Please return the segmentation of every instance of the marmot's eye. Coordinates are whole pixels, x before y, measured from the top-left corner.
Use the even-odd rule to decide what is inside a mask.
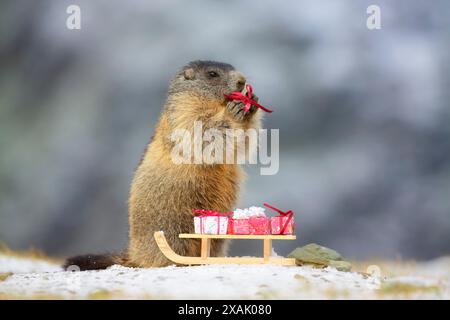
[[[208,74],[209,77],[219,77],[219,74],[217,72],[213,71],[209,71]]]

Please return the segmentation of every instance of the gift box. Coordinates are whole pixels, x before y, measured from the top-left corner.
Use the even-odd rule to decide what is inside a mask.
[[[271,234],[289,235],[294,233],[294,219],[289,217],[283,216],[276,216],[271,218],[270,222]]]
[[[230,214],[224,213],[226,214],[211,210],[204,210],[194,209],[193,211],[196,216],[194,216],[194,232],[197,234],[226,234],[228,230],[228,225],[229,221],[228,216]]]
[[[251,207],[247,209],[236,209],[233,214],[233,217],[229,219],[228,233],[237,235],[241,234],[254,234],[259,235],[270,234],[270,220],[265,216],[264,212],[264,208],[256,207]]]
[[[271,234],[285,235],[289,235],[294,233],[295,221],[294,222],[293,212],[290,210],[286,212],[282,211],[279,209],[274,207],[267,204],[263,205],[275,211],[281,215],[270,218],[270,224]]]
[[[237,219],[231,218],[229,219],[228,228],[228,234],[242,235],[249,234],[250,234],[250,228],[249,219],[247,218],[243,218]]]
[[[260,235],[265,235],[270,234],[270,221],[268,217],[262,216],[253,216],[248,219],[249,229],[249,234]]]

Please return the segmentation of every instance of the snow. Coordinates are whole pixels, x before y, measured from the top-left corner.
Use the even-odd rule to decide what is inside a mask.
[[[32,273],[60,271],[61,267],[53,263],[48,262],[43,260],[22,258],[3,255],[0,254],[0,273],[5,273],[9,272],[18,273]]]
[[[113,297],[122,298],[216,299],[241,299],[264,298],[296,299],[301,298],[322,298],[325,292],[332,290],[344,291],[350,290],[356,295],[370,293],[379,286],[380,282],[378,278],[365,276],[361,274],[340,272],[332,268],[318,269],[307,267],[264,265],[220,265],[153,268],[149,269],[131,268],[116,265],[104,270],[96,271],[70,272],[62,271],[58,265],[44,262],[8,257],[0,257],[0,272],[15,272],[0,284],[0,293],[5,293],[23,296],[32,296],[44,293],[70,299],[81,299],[88,298],[99,292],[113,292]]]
[[[421,276],[415,271],[405,275],[394,276],[388,279],[355,272],[340,272],[333,268],[319,269],[307,266],[241,265],[218,265],[153,268],[146,269],[125,267],[116,265],[105,270],[76,272],[62,271],[59,265],[50,262],[21,258],[0,256],[0,273],[13,272],[11,276],[0,282],[0,295],[5,294],[24,297],[30,297],[42,295],[55,296],[67,299],[90,299],[94,298],[121,299],[260,299],[363,299],[380,298],[379,291],[383,283],[407,283],[425,287],[439,284],[445,288],[437,293],[426,291],[432,297],[449,297],[450,279],[448,268],[448,260],[420,265]],[[420,298],[420,291],[417,291],[418,296],[413,296]],[[435,274],[440,278],[432,278]]]

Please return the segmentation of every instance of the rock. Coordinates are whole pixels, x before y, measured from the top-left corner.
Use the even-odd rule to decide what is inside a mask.
[[[303,261],[316,264],[327,264],[331,261],[338,260],[342,260],[342,256],[337,252],[333,250],[319,245],[314,243],[312,243],[296,249],[287,256],[293,258]]]
[[[342,256],[334,250],[313,243],[297,248],[288,255],[288,257],[297,259],[296,260],[297,265],[312,264],[319,267],[323,267],[330,266],[335,268],[341,271],[351,271],[351,264],[348,262],[343,260]]]

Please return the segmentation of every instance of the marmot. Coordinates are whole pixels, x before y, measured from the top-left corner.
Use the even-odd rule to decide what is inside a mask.
[[[186,256],[200,256],[200,239],[179,239],[179,233],[193,233],[194,229],[192,208],[211,209],[223,212],[232,211],[237,202],[240,185],[244,177],[239,164],[176,164],[172,161],[171,154],[174,143],[171,139],[172,132],[176,129],[186,129],[192,132],[194,121],[201,121],[204,129],[213,128],[225,133],[226,129],[260,128],[261,112],[253,105],[248,112],[244,112],[244,103],[227,100],[223,95],[236,91],[244,91],[246,78],[230,64],[211,61],[193,61],[179,70],[171,80],[167,98],[153,137],[148,145],[134,174],[129,195],[129,247],[124,253],[117,255],[86,255],[69,258],[64,266],[77,265],[81,270],[102,269],[116,263],[133,267],[160,267],[173,264],[160,251],[153,237],[155,231],[163,230],[168,242],[176,253]],[[211,256],[221,256],[226,254],[228,245],[225,240],[212,240],[211,245]],[[258,101],[257,97],[253,95],[252,99]]]

